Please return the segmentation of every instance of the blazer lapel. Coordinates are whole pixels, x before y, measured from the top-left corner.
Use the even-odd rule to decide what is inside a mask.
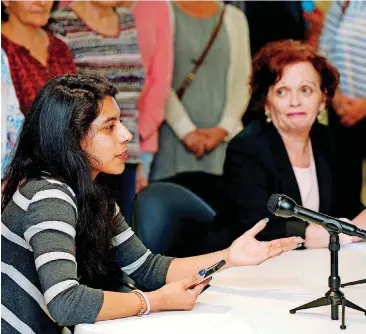
[[[269,141],[269,145],[273,158],[277,175],[277,179],[279,183],[277,187],[283,194],[288,196],[294,200],[298,205],[302,205],[301,197],[300,192],[294,172],[290,161],[284,144],[280,135],[273,125],[274,124],[270,123],[265,126],[267,134]]]
[[[332,172],[331,167],[328,160],[329,150],[330,149],[326,144],[327,137],[325,131],[321,131],[321,125],[316,122],[313,127],[311,131],[310,136],[312,143],[313,152],[316,168],[318,184],[319,192],[319,211],[326,214],[330,214],[332,206]]]

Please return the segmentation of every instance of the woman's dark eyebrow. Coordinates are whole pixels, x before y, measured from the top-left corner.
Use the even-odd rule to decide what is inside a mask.
[[[103,124],[107,123],[111,121],[116,121],[116,120],[120,118],[118,117],[109,117],[105,120],[104,120]]]

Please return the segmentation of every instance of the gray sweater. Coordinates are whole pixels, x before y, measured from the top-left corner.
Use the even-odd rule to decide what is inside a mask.
[[[1,312],[2,324],[2,333],[61,333],[61,326],[95,322],[103,303],[103,291],[80,285],[77,276],[77,264],[75,258],[75,239],[78,210],[75,195],[70,187],[50,178],[29,180],[18,189],[2,213],[1,246],[2,263],[1,268],[2,308]],[[119,268],[134,279],[141,288],[147,290],[157,289],[165,284],[167,271],[172,259],[159,255],[154,255],[148,251],[127,224],[121,214],[117,212],[119,221],[118,233],[112,240],[112,245],[117,248]]]

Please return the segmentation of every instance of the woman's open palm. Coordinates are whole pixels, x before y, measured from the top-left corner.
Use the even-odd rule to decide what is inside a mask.
[[[256,224],[256,225],[234,241],[229,249],[229,261],[232,266],[242,266],[257,265],[271,258],[279,255],[289,250],[297,248],[299,244],[305,241],[299,237],[293,237],[273,240],[268,242],[259,241],[254,238],[259,232],[265,228],[266,224],[266,220],[262,220]]]

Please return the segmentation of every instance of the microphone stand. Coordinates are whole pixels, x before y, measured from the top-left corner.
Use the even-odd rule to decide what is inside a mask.
[[[366,279],[362,279],[364,280],[360,280],[347,283],[341,284],[341,287],[343,287],[355,285],[360,284],[364,284],[366,283]]]
[[[366,310],[351,302],[345,298],[344,293],[340,291],[341,280],[338,274],[338,252],[340,248],[339,239],[339,234],[342,230],[335,231],[333,228],[331,231],[327,229],[330,235],[328,248],[330,252],[331,258],[331,273],[328,279],[328,285],[330,289],[325,295],[325,296],[303,305],[296,308],[290,310],[290,314],[295,314],[299,310],[319,307],[324,306],[331,305],[331,320],[339,320],[339,311],[338,306],[341,305],[342,307],[342,323],[340,327],[342,329],[346,329],[345,320],[345,308],[347,307],[363,312],[366,316]],[[323,226],[326,227],[326,223],[332,220],[330,220],[324,222]]]

